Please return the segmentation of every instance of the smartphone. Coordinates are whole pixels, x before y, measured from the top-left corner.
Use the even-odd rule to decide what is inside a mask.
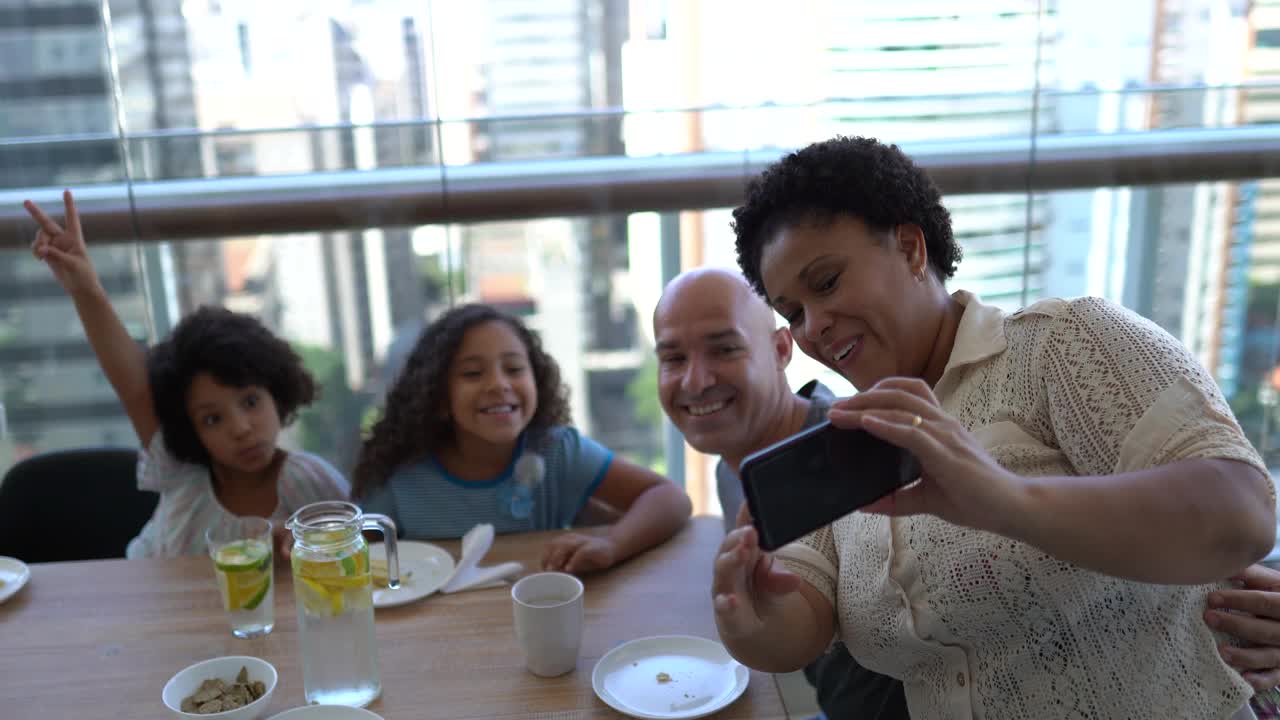
[[[746,457],[740,465],[740,476],[746,500],[763,550],[772,551],[864,506],[917,479],[921,472],[919,463],[913,454],[859,429],[840,429],[825,421]]]

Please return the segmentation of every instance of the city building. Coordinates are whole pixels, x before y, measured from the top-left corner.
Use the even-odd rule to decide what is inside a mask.
[[[195,117],[186,30],[179,0],[112,2],[113,24],[121,33],[109,57],[99,2],[70,1],[56,4],[2,4],[0,12],[0,139],[11,141],[0,145],[0,188],[60,188],[137,178],[200,176],[202,162],[191,140],[119,142],[118,131],[138,132],[192,127]],[[85,340],[73,307],[46,267],[22,254],[15,262],[0,263],[0,399],[5,409],[9,438],[0,444],[0,467],[39,449],[80,445],[135,445],[136,438]],[[93,257],[102,281],[131,334],[143,342],[154,327],[171,321],[175,288],[144,281],[143,269],[174,268],[191,268],[189,258],[162,245],[137,246],[114,244],[129,238],[94,237]],[[37,196],[49,211],[62,211],[56,193]],[[120,88],[120,106],[112,93]]]

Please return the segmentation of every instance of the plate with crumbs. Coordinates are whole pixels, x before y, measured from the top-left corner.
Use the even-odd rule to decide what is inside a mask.
[[[750,671],[731,657],[722,644],[705,638],[689,636],[656,636],[636,639],[617,646],[598,661],[592,673],[592,686],[598,697],[615,710],[631,717],[656,720],[666,720],[699,718],[719,711],[739,698],[747,689]]]

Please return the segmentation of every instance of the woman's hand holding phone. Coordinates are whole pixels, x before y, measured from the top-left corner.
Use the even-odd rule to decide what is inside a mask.
[[[913,378],[887,378],[863,393],[836,402],[828,415],[832,425],[843,428],[860,428],[883,440],[910,451],[919,460],[922,470],[920,481],[902,488],[863,508],[863,512],[900,516],[927,513],[959,525],[1004,534],[1005,526],[1018,504],[1024,483],[1021,478],[998,465],[973,434],[943,409],[926,382]]]

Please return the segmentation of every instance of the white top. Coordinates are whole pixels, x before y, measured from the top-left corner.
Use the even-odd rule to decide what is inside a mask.
[[[1248,717],[1249,685],[1219,657],[1215,644],[1229,641],[1201,621],[1209,586],[1166,586],[1126,581],[1082,569],[1000,535],[967,529],[927,515],[895,519],[855,512],[779,551],[787,566],[823,593],[837,609],[839,633],[859,664],[903,680],[913,718],[1215,718]],[[1245,437],[1212,379],[1177,340],[1145,319],[1102,299],[1044,300],[1009,316],[961,291],[953,296],[966,306],[949,363],[934,390],[944,409],[972,431],[1000,466],[1026,476],[1112,474],[1194,458],[1227,458],[1267,470]]]
[[[205,533],[207,529],[231,521],[236,517],[222,506],[215,495],[210,472],[206,466],[179,461],[168,452],[161,432],[156,431],[148,450],[139,452],[138,485],[141,490],[159,492],[160,498],[155,511],[138,536],[126,548],[126,558],[165,557],[202,554],[207,551]],[[306,452],[289,452],[281,467],[277,481],[278,504],[269,518],[277,529],[297,510],[312,502],[349,499],[350,486],[340,473],[324,459]]]

